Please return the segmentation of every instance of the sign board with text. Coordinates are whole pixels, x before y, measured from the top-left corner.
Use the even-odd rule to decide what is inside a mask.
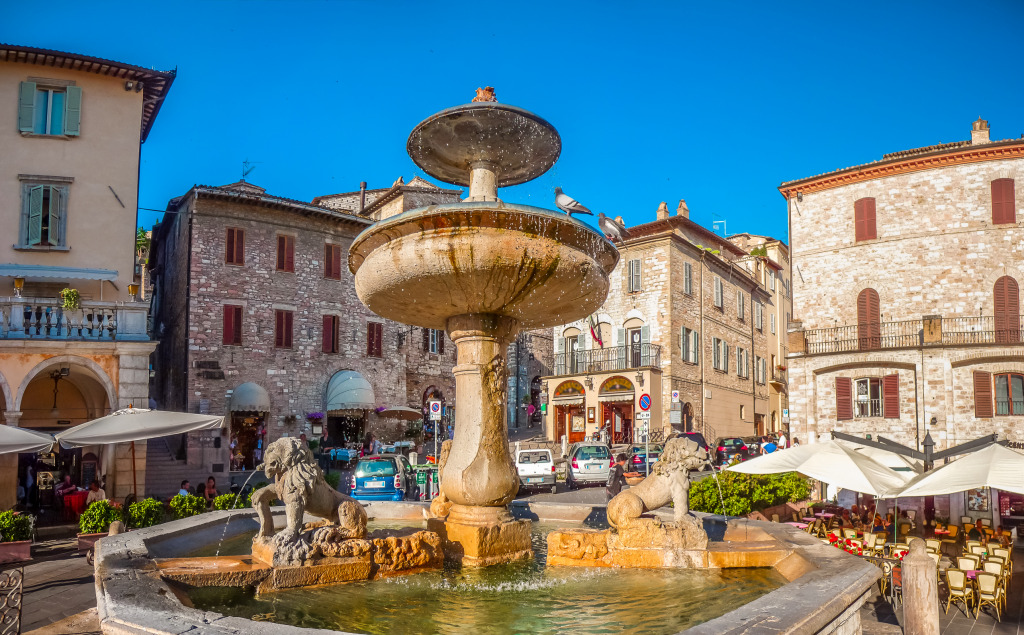
[[[635,417],[637,421],[647,421],[651,419],[651,414],[648,410],[644,412],[640,412],[636,413],[636,417]]]
[[[430,419],[432,421],[441,421],[441,402],[437,400],[430,400],[428,404]]]

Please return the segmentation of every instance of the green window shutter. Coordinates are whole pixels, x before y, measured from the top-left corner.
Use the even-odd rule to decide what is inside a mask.
[[[624,328],[617,328],[617,346],[618,368],[625,369],[626,351],[627,344],[626,337],[626,333]]]
[[[48,243],[55,246],[60,244],[61,214],[63,188],[57,187],[51,187],[50,192],[49,209],[44,212],[48,214]]]
[[[43,209],[43,191],[45,186],[33,186],[30,188],[29,205],[28,232],[28,245],[35,245],[40,244],[41,240],[41,229]]]
[[[691,335],[693,342],[693,353],[691,361],[694,363],[699,364],[700,362],[700,353],[701,349],[699,332],[693,331]]]
[[[21,82],[20,87],[19,110],[18,114],[19,128],[21,132],[33,133],[35,98],[37,87],[34,82]]]
[[[67,86],[66,91],[64,129],[64,134],[70,136],[79,136],[80,132],[80,121],[82,97],[82,91],[81,87],[75,86]]]

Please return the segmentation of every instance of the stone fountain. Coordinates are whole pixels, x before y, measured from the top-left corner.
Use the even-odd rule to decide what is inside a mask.
[[[420,208],[383,220],[361,233],[350,246],[349,261],[359,299],[376,314],[403,323],[446,331],[457,347],[456,384],[457,403],[454,442],[440,472],[442,493],[449,503],[443,529],[450,553],[470,565],[486,565],[530,556],[530,521],[514,520],[507,509],[518,489],[518,477],[507,447],[505,350],[519,330],[550,327],[575,321],[596,311],[607,297],[609,275],[620,257],[614,246],[592,228],[560,212],[502,202],[496,188],[524,183],[545,173],[557,160],[562,144],[554,126],[531,112],[494,101],[481,101],[441,111],[417,125],[408,139],[407,152],[425,172],[440,180],[470,188],[465,202]]]

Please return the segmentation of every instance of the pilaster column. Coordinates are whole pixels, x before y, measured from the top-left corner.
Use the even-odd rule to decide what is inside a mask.
[[[4,418],[6,425],[13,427],[19,427],[20,417],[23,416],[23,412],[9,410],[4,412]]]

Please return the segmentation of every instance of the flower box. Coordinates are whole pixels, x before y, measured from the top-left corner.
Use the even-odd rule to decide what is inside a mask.
[[[86,552],[94,548],[96,542],[102,538],[108,536],[108,532],[102,532],[104,533],[77,534],[78,542],[78,552]]]
[[[31,540],[24,541],[4,542],[0,542],[0,564],[29,561],[31,558]]]

